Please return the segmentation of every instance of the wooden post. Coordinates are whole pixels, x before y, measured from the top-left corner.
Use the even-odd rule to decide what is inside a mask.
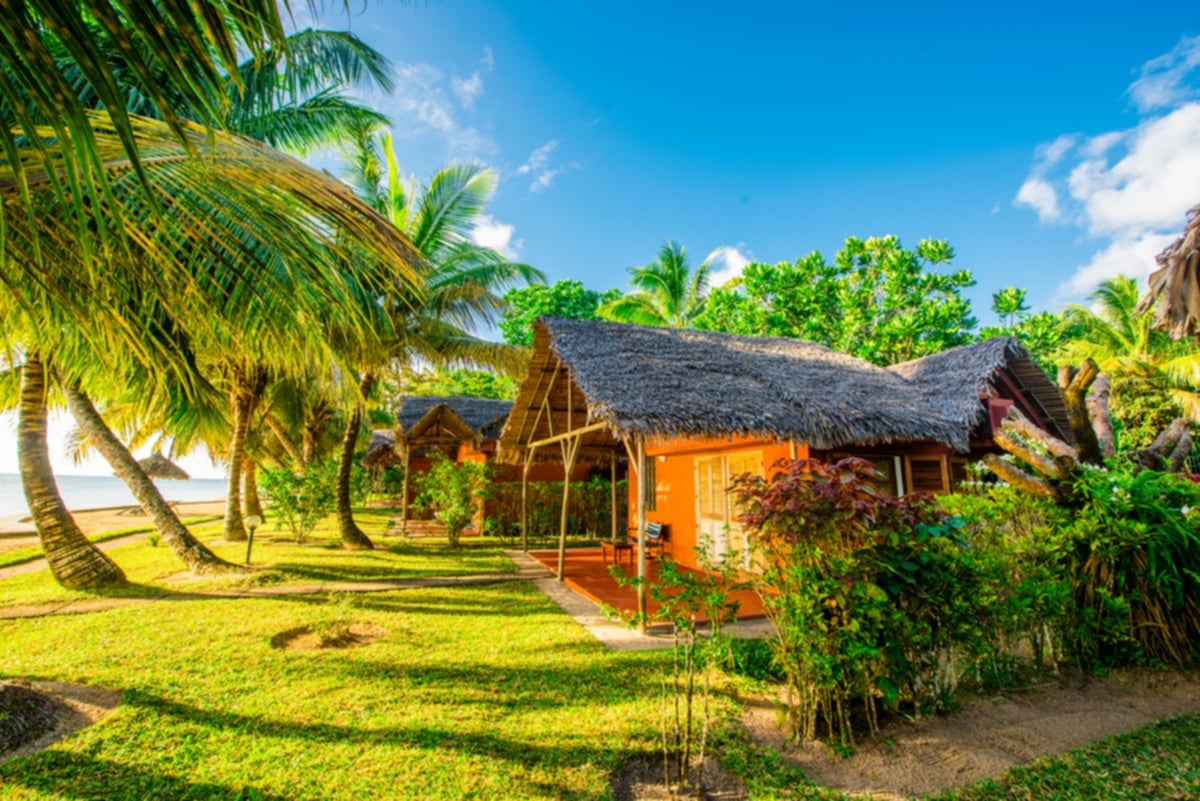
[[[564,456],[564,468],[563,497],[560,524],[560,531],[557,578],[561,582],[565,577],[565,554],[569,499],[570,481],[582,436],[569,440],[563,440],[562,445]]]
[[[524,457],[522,477],[521,524],[522,550],[527,553],[529,549],[528,536],[528,518],[527,511],[528,477],[531,467],[534,454],[534,449],[527,449]]]
[[[645,445],[640,437],[637,444],[638,480],[637,511],[638,554],[638,598],[639,630],[643,635],[647,633],[647,593],[646,526],[646,503],[647,493],[654,490],[647,487],[645,480],[647,475]]]
[[[618,513],[617,486],[616,451],[610,452],[610,485],[611,507],[611,541],[615,544],[618,540]]]
[[[401,525],[400,527],[402,535],[407,535],[407,530],[409,499],[410,476],[411,462],[411,454],[409,446],[407,442],[403,442],[402,446],[404,458],[404,472],[402,482],[402,489],[401,498],[402,502],[401,515]]]

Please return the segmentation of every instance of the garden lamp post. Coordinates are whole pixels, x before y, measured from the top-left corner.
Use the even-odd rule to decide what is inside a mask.
[[[251,515],[244,518],[244,523],[248,529],[247,546],[245,564],[249,565],[251,557],[251,550],[253,542],[255,530],[263,521],[261,516],[255,515]]]

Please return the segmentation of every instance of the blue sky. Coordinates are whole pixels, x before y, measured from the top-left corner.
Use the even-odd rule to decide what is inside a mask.
[[[911,246],[924,237],[948,239],[980,283],[970,294],[978,316],[989,321],[990,294],[1008,284],[1026,287],[1034,309],[1054,309],[1084,298],[1097,282],[1120,271],[1144,277],[1157,251],[1181,231],[1188,207],[1200,201],[1200,106],[1195,105],[1200,26],[1182,3],[1130,6],[1030,4],[849,4],[685,3],[607,4],[375,0],[348,18],[339,5],[320,19],[323,26],[351,28],[396,63],[400,85],[392,96],[367,98],[391,117],[401,167],[423,179],[451,159],[481,160],[500,173],[500,185],[478,237],[545,271],[550,280],[578,278],[591,288],[625,287],[628,267],[648,262],[668,237],[683,241],[696,264],[717,247],[722,276],[733,275],[744,260],[793,260],[816,248],[831,258],[846,236],[898,235]],[[337,173],[333,157],[318,162]]]
[[[1130,4],[970,3],[872,4],[482,2],[462,0],[366,0],[348,17],[341,2],[326,3],[322,26],[352,30],[395,62],[399,86],[392,95],[364,98],[391,117],[401,167],[422,180],[453,159],[482,161],[499,172],[499,186],[488,215],[477,224],[476,238],[544,271],[551,281],[575,277],[593,289],[626,288],[627,268],[651,261],[664,239],[680,239],[696,264],[717,248],[721,277],[733,276],[746,259],[789,262],[815,249],[831,258],[846,237],[896,234],[910,246],[925,237],[948,239],[979,282],[969,293],[979,319],[990,322],[991,293],[1008,284],[1027,288],[1035,311],[1083,300],[1100,279],[1122,272],[1144,278],[1157,252],[1182,231],[1186,210],[1200,201],[1200,33],[1193,7],[1177,2]],[[105,464],[69,465],[60,452],[66,426],[55,425],[51,456],[61,473],[109,474]],[[186,463],[195,476],[219,476],[223,471],[197,456]],[[0,448],[0,472],[16,472],[14,448]],[[337,175],[341,170],[334,153],[312,159]],[[300,28],[313,21],[305,9],[297,9]]]

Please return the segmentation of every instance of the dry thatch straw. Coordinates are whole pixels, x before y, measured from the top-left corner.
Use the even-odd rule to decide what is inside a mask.
[[[138,461],[139,466],[149,477],[176,480],[190,480],[189,474],[177,465],[156,451],[149,456]]]
[[[1139,312],[1155,306],[1154,327],[1168,331],[1173,339],[1200,337],[1200,204],[1188,210],[1188,220],[1183,234],[1156,257],[1159,268],[1148,277],[1149,291],[1138,307]]]
[[[395,450],[395,432],[385,429],[373,430],[370,442],[366,453],[360,463],[365,467],[373,467],[384,468],[394,464],[398,464],[402,461]]]
[[[999,381],[1003,369],[1011,386],[1022,392],[1052,434],[1069,443],[1074,441],[1061,391],[1050,379],[1015,338],[993,338],[892,366],[887,369],[900,375],[920,389],[930,406],[954,420],[968,431],[982,423],[988,411],[978,399]]]
[[[428,422],[441,415],[443,420],[449,419],[465,432],[470,432],[477,442],[495,438],[506,420],[513,405],[512,401],[460,396],[412,396],[404,398],[397,419],[402,437],[423,429],[422,423]]]
[[[574,407],[576,417],[570,427],[603,421],[609,430],[588,435],[585,445],[614,447],[618,438],[721,438],[742,435],[803,442],[822,450],[854,445],[938,441],[960,452],[968,451],[971,430],[987,412],[980,398],[1002,367],[1041,394],[1051,407],[1059,392],[1014,339],[989,340],[886,369],[807,341],[543,317],[535,326],[534,353],[500,442],[506,461],[519,456],[526,444],[568,430],[567,407]],[[539,415],[545,399],[552,414]],[[1057,419],[1056,409],[1046,409],[1048,417]]]

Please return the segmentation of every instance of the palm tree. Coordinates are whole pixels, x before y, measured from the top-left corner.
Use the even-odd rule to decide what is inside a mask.
[[[103,161],[106,189],[81,218],[74,203],[63,201],[57,188],[68,176],[60,167],[72,144],[55,141],[52,128],[19,155],[22,164],[0,158],[0,209],[5,221],[6,265],[37,264],[44,281],[10,281],[1,301],[7,333],[15,342],[37,343],[26,348],[30,390],[21,396],[22,431],[32,463],[22,471],[28,491],[45,500],[54,484],[47,462],[37,462],[38,436],[44,443],[45,397],[39,352],[55,352],[56,366],[70,381],[78,377],[87,361],[135,360],[152,368],[159,387],[177,381],[186,387],[196,378],[193,366],[185,363],[175,336],[146,336],[146,331],[172,330],[203,343],[251,342],[280,366],[295,366],[301,353],[333,355],[319,321],[337,312],[340,339],[364,348],[390,324],[366,298],[356,280],[342,269],[345,264],[369,260],[390,272],[397,287],[414,282],[410,245],[395,229],[331,177],[257,143],[189,127],[186,147],[164,122],[132,119],[144,171],[139,177],[106,113],[94,111],[92,135]],[[56,536],[43,537],[51,568],[62,567],[75,558]],[[46,240],[68,245],[42,247]]]
[[[1119,276],[1104,282],[1090,297],[1097,310],[1077,305],[1070,306],[1063,312],[1067,325],[1074,326],[1079,335],[1066,345],[1058,359],[1060,363],[1080,363],[1090,357],[1113,379],[1114,414],[1128,429],[1143,428],[1152,436],[1162,427],[1156,423],[1145,427],[1140,419],[1156,413],[1174,418],[1175,411],[1159,409],[1166,400],[1193,420],[1200,421],[1200,352],[1193,343],[1171,341],[1166,333],[1155,329],[1153,313],[1139,306],[1139,289],[1135,279]],[[1130,413],[1122,414],[1121,401],[1130,408]]]
[[[500,253],[472,242],[469,235],[472,225],[485,208],[495,188],[495,173],[476,164],[455,164],[438,171],[427,186],[417,186],[412,179],[406,185],[396,159],[391,137],[387,132],[377,137],[371,128],[363,126],[352,153],[351,183],[365,200],[396,225],[409,238],[418,254],[424,291],[418,295],[399,286],[381,285],[381,303],[394,320],[394,336],[382,350],[363,354],[358,395],[348,420],[339,455],[337,483],[337,513],[343,544],[350,548],[369,548],[373,546],[354,521],[350,501],[350,475],[363,418],[363,407],[382,368],[396,360],[420,359],[433,364],[464,364],[516,369],[524,357],[523,349],[479,339],[472,332],[481,324],[495,324],[506,306],[501,295],[516,284],[545,280],[541,272],[523,264],[512,262]]]
[[[655,261],[641,267],[629,268],[630,282],[638,291],[628,294],[602,305],[598,310],[599,315],[616,321],[647,325],[683,328],[693,327],[697,319],[703,313],[712,254],[693,272],[687,262],[687,252],[679,242],[672,240],[663,244]]]
[[[1023,288],[1018,288],[1011,286],[1007,286],[992,295],[993,302],[992,311],[998,315],[1002,327],[1006,329],[1012,329],[1018,320],[1030,311],[1026,302],[1027,290]]]

